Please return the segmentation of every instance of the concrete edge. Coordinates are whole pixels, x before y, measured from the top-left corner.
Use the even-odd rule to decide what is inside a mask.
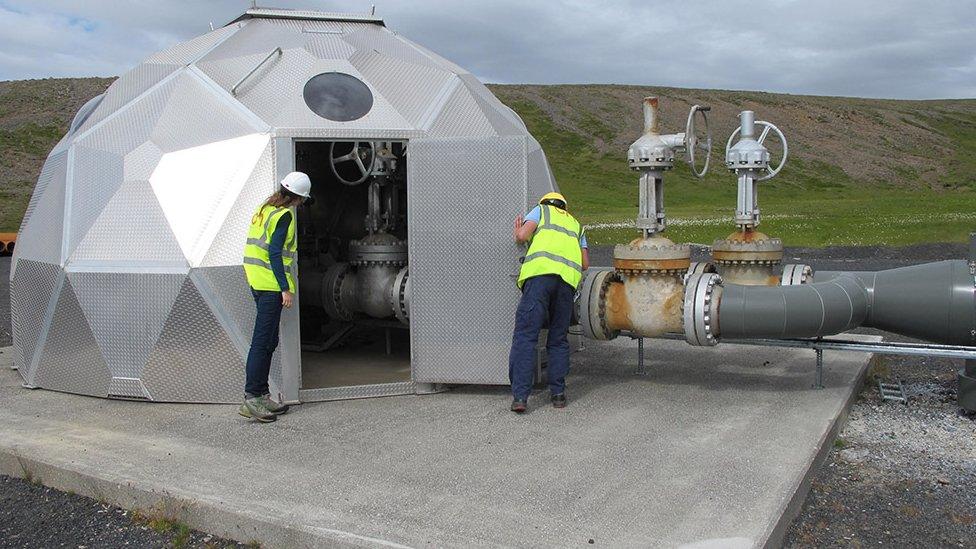
[[[770,529],[763,547],[769,549],[782,547],[787,531],[801,511],[804,503],[810,491],[813,479],[823,466],[833,446],[833,442],[847,423],[848,416],[853,405],[864,386],[865,379],[870,371],[883,359],[883,355],[868,352],[866,364],[850,388],[840,412],[820,442],[820,449],[811,461],[805,473],[798,482],[791,498],[782,508],[777,521]]]
[[[368,547],[407,547],[397,543],[343,531],[288,522],[287,516],[268,516],[224,502],[174,493],[152,485],[144,485],[120,478],[106,478],[112,475],[96,475],[73,467],[46,462],[25,455],[15,447],[4,446],[0,446],[0,474],[23,479],[65,492],[77,494],[132,511],[138,510],[151,517],[161,517],[185,524],[194,529],[244,543],[258,542],[261,547],[308,548],[327,546]]]

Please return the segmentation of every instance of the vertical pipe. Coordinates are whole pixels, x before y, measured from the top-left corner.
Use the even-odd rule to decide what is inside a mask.
[[[658,123],[658,98],[654,96],[649,97],[645,97],[643,101],[644,129],[644,133],[659,134]]]
[[[741,138],[746,139],[755,139],[755,116],[753,111],[746,110],[740,113]]]

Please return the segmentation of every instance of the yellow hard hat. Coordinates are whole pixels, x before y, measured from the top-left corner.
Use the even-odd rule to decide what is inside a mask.
[[[557,192],[550,192],[541,197],[538,204],[542,204],[550,200],[557,200],[562,202],[564,206],[568,206],[567,202],[564,196]]]

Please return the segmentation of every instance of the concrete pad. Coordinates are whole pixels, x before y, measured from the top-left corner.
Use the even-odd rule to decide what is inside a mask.
[[[825,390],[813,390],[813,351],[725,345],[705,350],[677,341],[647,341],[647,376],[635,376],[636,343],[620,339],[612,342],[586,342],[587,350],[575,354],[573,373],[568,381],[570,406],[560,411],[547,406],[546,393],[534,395],[527,416],[509,413],[506,388],[463,387],[441,394],[300,405],[272,426],[246,422],[232,406],[155,404],[97,399],[21,388],[19,375],[9,369],[11,349],[0,351],[0,473],[38,478],[45,483],[130,507],[153,508],[205,531],[245,541],[254,539],[269,547],[340,545],[393,546],[568,546],[751,547],[777,543],[805,494],[809,470],[830,444],[869,362],[869,354],[825,352]]]

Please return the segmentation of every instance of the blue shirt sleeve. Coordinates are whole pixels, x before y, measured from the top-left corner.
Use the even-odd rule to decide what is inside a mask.
[[[269,260],[272,271],[277,281],[282,292],[290,291],[282,258],[283,247],[287,236],[288,229],[292,219],[292,212],[286,212],[279,218],[269,246]]]
[[[583,250],[588,248],[587,240],[585,234],[585,229],[584,229],[580,231],[582,232],[582,233],[580,237],[580,246]]]

